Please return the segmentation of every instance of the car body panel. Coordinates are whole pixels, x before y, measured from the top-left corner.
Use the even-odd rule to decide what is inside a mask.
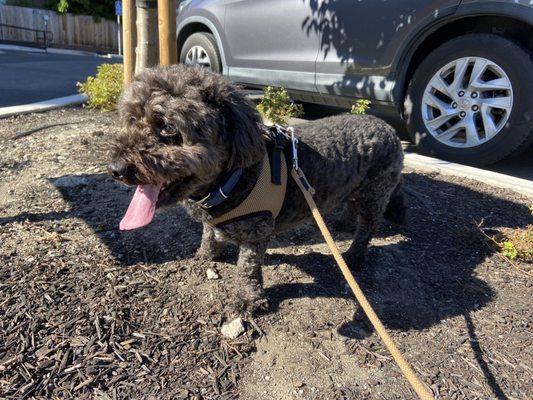
[[[316,68],[316,84],[318,92],[337,95],[369,98],[390,103],[394,81],[390,79],[392,65],[398,54],[399,46],[405,39],[426,25],[428,20],[437,19],[453,13],[459,4],[460,0],[396,0],[393,4],[381,1],[365,1],[355,2],[348,0],[327,1],[322,0],[313,11],[313,19],[320,32],[320,50]]]
[[[472,15],[507,15],[533,24],[533,8],[529,0],[399,0],[392,2],[378,0],[185,0],[180,2],[178,18],[178,35],[189,23],[202,23],[213,32],[220,50],[224,74],[237,82],[254,86],[283,86],[300,99],[327,104],[345,105],[353,102],[353,98],[367,98],[378,104],[397,107],[402,100],[406,71],[415,50],[424,39],[437,29],[452,21]]]
[[[227,50],[230,78],[242,82],[291,87],[295,89],[311,91],[315,91],[315,66],[318,49],[318,36],[315,32],[303,30],[300,22],[308,16],[308,6],[301,0],[235,0],[226,2],[226,14],[225,29],[229,46]]]

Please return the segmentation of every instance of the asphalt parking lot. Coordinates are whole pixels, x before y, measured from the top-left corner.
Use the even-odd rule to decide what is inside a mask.
[[[103,63],[117,62],[112,59],[90,55],[85,56],[75,55],[51,54],[26,51],[0,50],[0,86],[2,95],[0,97],[0,107],[12,106],[32,103],[59,97],[72,95],[77,93],[76,83],[84,80],[89,75],[93,75],[96,71],[97,66]]]

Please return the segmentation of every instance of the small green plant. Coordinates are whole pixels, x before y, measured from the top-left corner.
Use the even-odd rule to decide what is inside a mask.
[[[98,108],[104,111],[110,111],[116,108],[118,100],[123,88],[123,64],[103,64],[97,67],[97,73],[95,77],[89,76],[84,83],[78,83],[79,92],[85,94],[89,97],[88,108]]]
[[[502,229],[502,238],[499,242],[500,252],[506,257],[511,260],[517,259],[529,263],[533,262],[533,224],[530,224],[525,227],[519,228],[506,228]]]
[[[518,256],[518,252],[516,248],[513,243],[513,242],[509,241],[505,241],[501,243],[501,254],[511,260],[513,260]]]
[[[352,107],[350,111],[350,114],[359,115],[364,115],[370,107],[371,102],[369,101],[371,100],[363,99],[358,99],[354,105],[352,105]]]
[[[283,88],[276,88],[268,86],[264,91],[264,96],[257,108],[264,118],[276,124],[286,124],[289,119],[293,117],[300,117],[303,113],[303,108],[301,105],[292,103],[287,91]]]

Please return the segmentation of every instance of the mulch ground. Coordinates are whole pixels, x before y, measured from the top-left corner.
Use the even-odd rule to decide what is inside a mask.
[[[133,190],[118,185],[105,175],[106,144],[118,130],[116,113],[101,114],[78,107],[0,120],[0,398],[11,399],[319,399],[396,399],[415,397],[351,296],[314,225],[307,225],[274,239],[263,270],[271,309],[246,324],[246,333],[232,341],[220,335],[220,328],[227,318],[223,310],[236,288],[232,285],[236,252],[230,248],[222,262],[199,262],[193,258],[202,229],[179,208],[158,215],[149,228],[124,234],[117,229]],[[405,174],[409,205],[409,225],[400,228],[385,223],[370,249],[368,265],[358,279],[394,339],[438,399],[532,398],[532,265],[520,260],[510,263],[485,239],[478,225],[488,232],[524,228],[533,223],[530,207],[533,201],[517,194],[463,179],[406,169]],[[334,232],[341,248],[348,247],[351,233]],[[206,268],[216,270],[221,279],[206,279]],[[337,221],[334,215],[328,221],[334,227]]]

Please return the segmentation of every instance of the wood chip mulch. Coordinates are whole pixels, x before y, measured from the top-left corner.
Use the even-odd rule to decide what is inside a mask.
[[[0,304],[0,392],[5,399],[46,398],[91,398],[101,399],[162,398],[157,394],[164,393],[164,398],[180,399],[189,398],[234,398],[240,370],[251,348],[246,338],[230,342],[219,335],[220,315],[214,312],[201,314],[189,305],[197,303],[194,295],[180,293],[180,279],[173,268],[167,269],[156,275],[143,266],[134,266],[128,274],[118,274],[119,266],[110,265],[87,269],[87,259],[63,262],[59,256],[62,249],[55,249],[37,259],[31,257],[2,270],[0,289],[4,295]]]

